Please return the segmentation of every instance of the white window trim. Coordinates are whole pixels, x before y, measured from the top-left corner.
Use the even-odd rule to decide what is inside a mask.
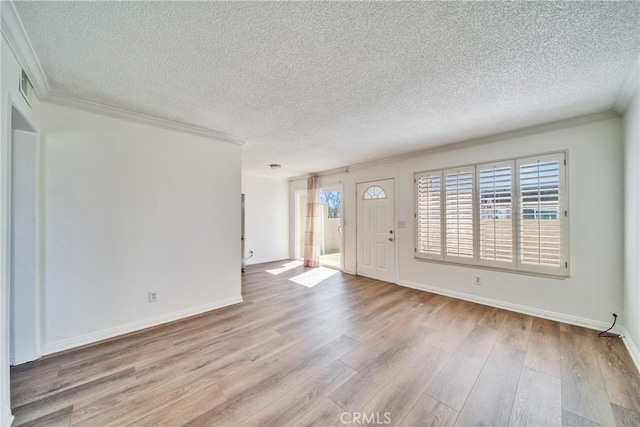
[[[570,271],[569,257],[570,239],[568,169],[568,154],[566,150],[558,152],[527,156],[453,168],[444,168],[422,171],[414,173],[414,257],[425,261],[462,266],[467,266],[523,274],[551,277],[562,279],[569,277]],[[560,228],[561,232],[560,255],[561,262],[559,267],[543,266],[521,263],[520,258],[519,226],[520,222],[519,213],[520,184],[519,177],[519,165],[525,162],[533,160],[558,159],[561,168],[559,176],[560,196]],[[510,162],[514,165],[512,176],[513,193],[512,202],[514,266],[504,266],[511,263],[499,262],[495,264],[486,260],[481,261],[479,255],[479,183],[478,178],[479,168],[495,165],[506,164]],[[474,217],[474,261],[470,262],[466,259],[446,256],[446,189],[446,171],[473,169]],[[441,256],[436,256],[424,253],[418,252],[418,201],[417,178],[429,175],[442,174],[441,205]]]

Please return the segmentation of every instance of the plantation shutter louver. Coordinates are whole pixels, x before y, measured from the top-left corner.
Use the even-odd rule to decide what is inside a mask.
[[[423,258],[443,260],[442,243],[442,171],[415,175],[417,197],[416,206],[417,241],[416,256]]]
[[[556,274],[566,271],[563,250],[565,221],[564,170],[564,154],[556,154],[522,159],[517,160],[518,180],[518,213],[519,221],[518,230],[519,246],[518,269],[525,271]]]
[[[447,261],[476,264],[476,259],[474,248],[474,181],[475,167],[466,167],[454,169],[445,170],[445,250],[444,259]]]
[[[514,247],[515,223],[513,216],[514,166],[514,161],[477,165],[477,177],[479,212],[479,260],[477,264],[481,265],[515,269],[516,264]]]

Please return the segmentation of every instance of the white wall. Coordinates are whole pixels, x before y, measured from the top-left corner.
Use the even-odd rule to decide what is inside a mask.
[[[640,94],[636,94],[624,117],[625,151],[625,263],[624,294],[624,311],[621,320],[627,330],[628,347],[636,359],[636,363],[640,365],[638,350],[640,344],[640,198]]]
[[[9,233],[11,217],[9,212],[11,193],[11,116],[13,108],[17,109],[33,129],[37,130],[39,126],[39,101],[34,97],[29,106],[20,94],[18,84],[22,69],[3,34],[0,47],[0,311],[2,318],[0,324],[0,426],[9,425],[11,421],[9,379],[9,316],[10,312],[9,299],[10,268],[9,261],[10,244]],[[2,5],[3,11],[8,5]]]
[[[345,272],[355,272],[356,246],[356,232],[355,191],[357,182],[395,177],[396,191],[396,220],[406,222],[406,228],[396,228],[397,282],[403,284],[444,293],[581,325],[598,328],[611,323],[613,312],[620,313],[622,309],[623,273],[623,222],[622,119],[615,118],[608,120],[483,144],[469,144],[464,148],[435,152],[410,159],[363,168],[353,169],[343,174],[323,176],[320,181],[323,186],[342,181],[344,185]],[[413,176],[414,172],[537,154],[568,149],[568,182],[570,198],[570,277],[565,280],[422,261],[414,258],[414,195]],[[304,180],[291,182],[291,192],[304,187]],[[473,285],[475,275],[482,277],[482,286]]]
[[[247,265],[289,258],[289,203],[288,180],[284,178],[242,173],[242,191],[245,195],[245,257],[249,256],[251,250],[255,251],[253,257],[246,261]]]
[[[15,365],[35,360],[40,356],[40,304],[38,275],[38,236],[37,229],[38,171],[38,134],[14,129],[12,141],[12,197],[11,228],[12,232],[11,243],[11,280],[10,293],[12,321],[10,335],[12,362]]]
[[[240,147],[230,144],[50,104],[43,104],[41,113],[42,191],[42,250],[44,305],[44,352],[48,353],[241,301],[240,261]],[[148,290],[159,293],[158,303],[148,303]]]

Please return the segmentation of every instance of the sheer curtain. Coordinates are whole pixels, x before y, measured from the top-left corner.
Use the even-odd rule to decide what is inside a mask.
[[[307,199],[306,222],[304,252],[304,265],[310,267],[319,267],[321,236],[320,214],[321,215],[320,199],[319,176],[314,176],[307,179]]]

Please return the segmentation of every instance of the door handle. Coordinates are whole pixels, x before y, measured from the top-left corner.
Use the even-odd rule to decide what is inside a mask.
[[[342,234],[342,225],[339,225],[338,228],[338,234]]]
[[[389,240],[391,242],[395,241],[394,240],[393,237],[389,237],[388,241]]]

